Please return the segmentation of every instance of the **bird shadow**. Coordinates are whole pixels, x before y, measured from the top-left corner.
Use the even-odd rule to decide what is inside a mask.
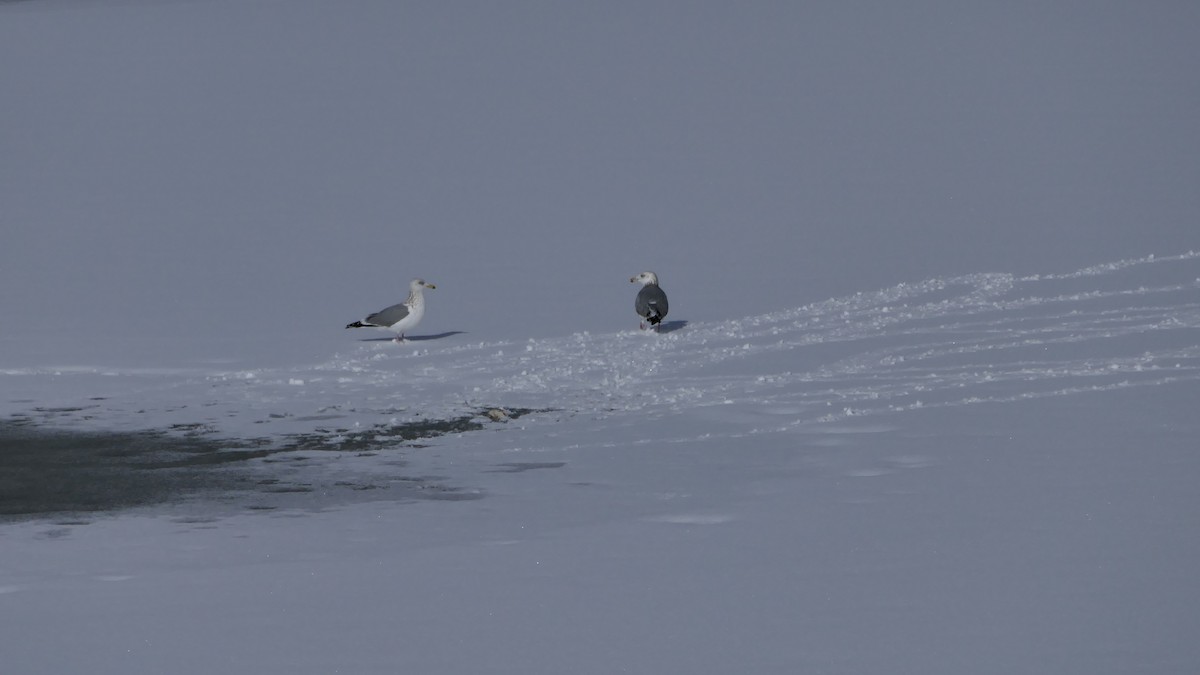
[[[404,341],[409,342],[438,340],[465,333],[465,331],[449,331],[437,334],[423,335],[406,336]],[[389,337],[380,337],[378,338],[366,338],[359,340],[363,342],[393,342],[395,338]]]
[[[660,323],[657,328],[657,332],[661,334],[670,333],[683,328],[688,325],[689,322],[685,320],[678,320],[676,321],[671,321]]]

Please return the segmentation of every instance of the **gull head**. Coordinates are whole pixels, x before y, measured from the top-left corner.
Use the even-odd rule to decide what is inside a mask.
[[[631,283],[640,283],[643,285],[658,285],[659,281],[657,275],[651,271],[646,271],[634,276],[630,280]]]

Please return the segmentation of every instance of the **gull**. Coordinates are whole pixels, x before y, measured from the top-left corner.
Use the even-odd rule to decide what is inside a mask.
[[[416,326],[423,317],[425,306],[423,292],[423,288],[436,289],[435,285],[417,277],[410,282],[410,292],[406,300],[402,303],[393,305],[368,316],[363,320],[347,324],[346,328],[372,327],[396,333],[395,342],[403,342],[405,333]]]
[[[645,330],[647,321],[654,330],[658,330],[659,325],[668,312],[668,302],[666,294],[660,287],[657,275],[650,271],[645,271],[631,278],[630,283],[641,283],[642,287],[636,296],[634,306],[637,313],[643,320],[640,324],[640,328]]]

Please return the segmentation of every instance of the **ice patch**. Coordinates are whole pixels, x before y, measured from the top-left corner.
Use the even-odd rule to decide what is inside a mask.
[[[732,515],[722,514],[673,514],[653,517],[647,519],[648,521],[672,524],[691,525],[716,525],[731,522],[735,519]]]
[[[893,473],[893,470],[882,468],[867,468],[863,469],[851,470],[844,473],[849,477],[874,477],[886,475]]]

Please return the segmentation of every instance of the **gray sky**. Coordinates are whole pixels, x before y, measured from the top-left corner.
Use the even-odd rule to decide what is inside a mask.
[[[1104,3],[646,3],[211,1],[176,3],[31,0],[0,4],[0,317],[0,340],[31,341],[51,332],[85,333],[103,340],[131,335],[236,334],[329,331],[403,297],[408,278],[421,275],[440,285],[423,328],[521,336],[626,328],[632,321],[630,274],[657,270],[681,319],[732,318],[930,277],[984,271],[1053,272],[1140,255],[1180,253],[1200,245],[1200,6],[1190,2]]]

